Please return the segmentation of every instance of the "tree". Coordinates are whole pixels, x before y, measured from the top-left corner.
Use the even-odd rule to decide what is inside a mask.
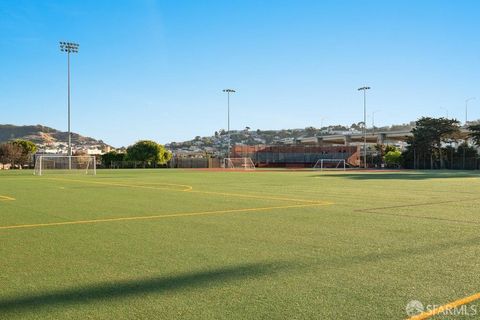
[[[385,155],[390,152],[395,152],[399,151],[398,148],[393,145],[376,144],[374,147],[377,152],[377,156],[372,159],[373,163],[374,163],[379,166],[384,163],[388,163],[386,161]],[[401,164],[399,162],[397,166]]]
[[[470,134],[469,135],[473,140],[476,145],[480,147],[480,124],[474,124],[476,125],[471,125],[467,128],[470,130]]]
[[[415,159],[416,162],[423,160],[423,162],[430,162],[430,168],[432,169],[436,167],[436,163],[438,160],[440,168],[445,168],[445,155],[442,151],[442,143],[450,142],[457,139],[460,132],[460,123],[457,119],[437,118],[423,117],[416,121],[416,127],[412,129],[413,137],[408,141],[409,145],[404,155],[406,159]]]
[[[305,128],[305,132],[307,136],[315,136],[317,131],[315,127],[310,126]]]
[[[12,167],[22,158],[23,154],[23,150],[19,145],[8,142],[10,143],[6,143],[0,144],[0,163],[5,164],[10,164],[13,166]]]
[[[19,139],[12,141],[12,143],[20,146],[25,154],[33,154],[37,151],[37,147],[33,142],[26,140]]]
[[[11,144],[16,146],[21,149],[21,153],[16,160],[16,164],[17,163],[23,166],[23,165],[28,164],[30,160],[32,155],[37,151],[37,147],[33,142],[25,140],[19,139],[12,141]]]
[[[354,130],[359,131],[363,130],[364,124],[364,122],[359,122],[357,123],[353,123],[350,127],[350,129]]]
[[[399,167],[402,160],[402,153],[398,150],[394,150],[396,151],[389,151],[385,154],[384,159],[385,157],[385,163],[386,163],[388,167]]]
[[[153,141],[147,140],[142,140],[127,148],[127,153],[126,160],[133,161],[139,161],[149,165],[164,164],[170,160],[172,156],[170,152],[161,145]]]
[[[107,153],[106,153],[101,156],[101,159],[103,167],[111,168],[112,167],[112,163],[117,162],[121,162],[125,160],[126,153],[119,153],[115,151],[111,151]]]
[[[384,163],[383,159],[384,159],[383,157],[385,153],[385,145],[381,144],[376,144],[375,143],[374,148],[376,152],[376,156],[372,157],[372,163],[376,165],[377,166],[381,166],[382,163]]]
[[[393,145],[386,145],[385,148],[384,152],[387,153],[393,151],[398,151],[398,148]]]

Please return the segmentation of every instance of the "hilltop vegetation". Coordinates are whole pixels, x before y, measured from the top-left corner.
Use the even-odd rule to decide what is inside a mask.
[[[68,141],[68,133],[57,130],[46,126],[38,125],[31,125],[19,126],[8,124],[4,125],[0,125],[0,143],[18,139],[27,140],[39,145],[57,142],[64,142]],[[72,133],[72,143],[79,145],[100,145],[107,146],[102,140],[98,140],[80,135],[76,133]]]

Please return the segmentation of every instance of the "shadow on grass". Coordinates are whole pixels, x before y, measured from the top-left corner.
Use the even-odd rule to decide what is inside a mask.
[[[226,282],[260,277],[275,273],[294,266],[285,262],[272,263],[246,264],[237,266],[220,268],[207,271],[188,273],[171,276],[146,278],[124,281],[106,282],[84,287],[63,289],[49,292],[26,295],[0,300],[0,314],[4,312],[12,312],[33,311],[41,307],[54,306],[61,306],[77,304],[83,304],[100,300],[108,300],[152,293],[156,294],[201,287],[204,288],[222,284]]]
[[[321,174],[311,175],[310,177],[318,178],[323,177],[336,177],[355,180],[422,180],[435,179],[458,178],[465,178],[480,177],[480,171],[463,172],[449,171],[450,172],[442,171],[428,171],[406,172],[397,172],[395,173],[378,171],[378,172],[371,171],[371,172],[343,173],[335,173]]]
[[[439,263],[433,258],[447,251],[453,255],[457,252],[466,252],[476,250],[478,247],[478,242],[480,238],[476,237],[475,238],[471,238],[453,241],[447,241],[436,243],[431,243],[420,245],[413,245],[403,248],[389,248],[379,249],[374,252],[368,253],[361,255],[355,255],[339,256],[327,261],[322,264],[324,268],[331,268],[335,269],[340,268],[347,268],[351,266],[361,265],[362,266],[370,263],[381,264],[393,260],[407,260],[413,263],[418,263],[418,259],[422,259],[422,263],[430,263],[434,264]]]

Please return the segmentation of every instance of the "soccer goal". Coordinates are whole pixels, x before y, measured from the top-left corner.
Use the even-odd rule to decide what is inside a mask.
[[[245,158],[225,158],[224,161],[224,167],[230,169],[235,169],[254,170],[255,166],[251,158],[243,157]]]
[[[46,173],[52,172],[57,173],[72,173],[85,174],[96,175],[96,160],[94,156],[73,156],[51,155],[41,155],[36,157],[34,175],[38,175],[40,176]]]
[[[346,161],[343,159],[318,159],[313,168],[315,169],[324,170],[329,170],[333,169],[340,170],[346,170]]]

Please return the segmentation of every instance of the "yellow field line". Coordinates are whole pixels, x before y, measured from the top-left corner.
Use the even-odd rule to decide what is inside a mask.
[[[50,223],[28,224],[20,225],[0,226],[0,230],[28,228],[36,228],[54,226],[86,224],[121,221],[140,220],[171,218],[179,217],[196,216],[220,214],[246,212],[265,211],[279,209],[300,208],[324,205],[328,205],[332,203],[326,203],[322,204],[318,203],[319,204],[304,204],[280,206],[263,207],[240,209],[221,210],[215,211],[192,212],[188,212],[172,214],[157,215],[145,216],[131,217],[109,218],[102,219],[82,220],[75,221],[55,222]]]
[[[89,181],[73,179],[51,178],[47,178],[51,180],[70,182],[77,182],[89,184],[96,184],[112,186],[125,187],[137,188],[162,190],[166,190],[174,192],[183,192],[196,193],[218,195],[231,196],[229,197],[248,198],[266,200],[286,201],[293,202],[307,203],[316,204],[324,204],[324,201],[303,199],[298,199],[282,197],[262,196],[253,195],[247,194],[227,193],[223,192],[207,191],[193,190],[193,187],[188,185],[175,184],[161,183],[165,185],[176,186],[184,187],[186,189],[179,190],[168,188],[162,188],[150,186],[140,185],[136,185],[120,183],[109,182]]]
[[[13,201],[16,199],[11,197],[5,196],[1,196],[0,194],[0,201]]]
[[[478,293],[468,297],[457,300],[447,304],[426,312],[424,312],[418,315],[408,318],[408,320],[420,320],[427,319],[431,317],[442,313],[448,310],[450,310],[463,305],[468,304],[472,302],[480,299],[480,293]]]
[[[144,185],[137,185],[118,183],[105,182],[95,181],[89,181],[73,179],[51,178],[47,178],[50,180],[60,181],[67,182],[77,182],[89,184],[96,184],[114,186],[124,187],[141,188],[145,189],[164,190],[169,190],[173,191],[182,192],[189,191],[193,189],[193,187],[188,185],[176,184],[164,183],[160,183],[161,185],[170,186],[182,187],[185,189],[181,190],[178,190],[170,188],[166,188]]]

